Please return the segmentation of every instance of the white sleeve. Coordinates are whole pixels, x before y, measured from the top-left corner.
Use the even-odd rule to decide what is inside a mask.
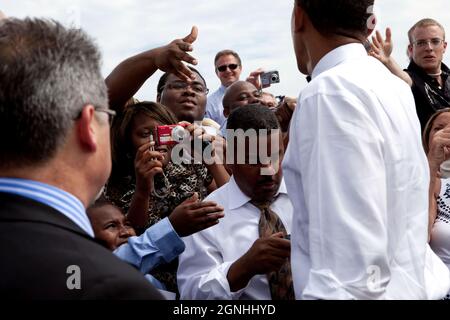
[[[359,99],[337,94],[331,95],[317,94],[302,101],[296,140],[291,138],[290,143],[294,143],[294,150],[298,150],[300,171],[305,204],[309,222],[309,251],[311,267],[302,297],[306,299],[382,299],[390,279],[390,271],[388,265],[388,236],[386,210],[387,196],[385,170],[383,155],[383,138],[368,112],[369,107],[363,105]]]
[[[231,292],[227,277],[228,270],[234,261],[223,261],[220,246],[214,239],[211,231],[214,227],[198,232],[188,237],[184,238],[186,249],[179,257],[179,265],[177,275],[177,280],[181,300],[229,300],[238,299],[244,289],[237,292]]]

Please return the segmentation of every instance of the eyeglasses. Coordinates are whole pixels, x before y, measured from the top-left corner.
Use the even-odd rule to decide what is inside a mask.
[[[181,91],[187,90],[188,86],[189,87],[197,94],[202,95],[206,95],[209,93],[209,89],[200,83],[194,83],[190,84],[185,82],[177,81],[166,84],[162,89],[167,88],[172,90]]]
[[[108,118],[110,127],[111,126],[113,122],[114,117],[116,116],[116,112],[115,111],[108,108],[102,107],[95,107],[94,105],[94,111],[101,112],[103,112],[107,114],[109,119]],[[77,120],[81,118],[81,117],[83,110],[81,110],[76,117],[73,118],[73,120]]]
[[[224,72],[228,69],[232,71],[238,68],[240,66],[237,64],[230,64],[228,65],[224,65],[217,67],[217,70],[220,72]]]
[[[417,47],[422,48],[426,47],[431,44],[431,48],[435,48],[439,47],[444,40],[439,38],[434,38],[430,40],[418,40],[412,43]]]
[[[107,108],[99,107],[94,107],[94,110],[99,112],[103,112],[107,114],[109,119],[109,125],[111,126],[113,122],[114,117],[116,116],[116,112],[113,110]]]

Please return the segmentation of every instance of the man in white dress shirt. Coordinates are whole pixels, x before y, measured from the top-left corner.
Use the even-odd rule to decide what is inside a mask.
[[[292,34],[299,70],[304,74],[311,75],[312,80],[301,94],[291,123],[290,142],[283,165],[288,190],[295,212],[292,234],[292,270],[296,297],[300,299],[438,299],[444,296],[450,286],[449,273],[427,245],[428,194],[429,170],[420,137],[420,126],[415,110],[414,100],[409,87],[402,81],[394,76],[377,60],[368,56],[362,44],[372,28],[373,18],[370,14],[374,0],[295,0],[292,17]]]
[[[249,141],[246,141],[245,164],[239,164],[238,159],[237,148],[229,148],[234,138],[227,139],[228,150],[235,150],[234,162],[231,166],[233,171],[233,176],[228,183],[211,194],[205,201],[214,201],[224,207],[225,217],[215,226],[184,238],[186,249],[179,257],[178,282],[181,299],[241,299],[270,300],[272,296],[266,274],[276,271],[287,261],[290,255],[290,241],[285,239],[280,232],[267,237],[259,237],[259,227],[261,211],[255,206],[259,203],[270,202],[270,209],[278,215],[289,235],[292,217],[292,206],[286,191],[280,166],[284,151],[278,122],[273,112],[264,106],[257,104],[235,109],[228,119],[228,128],[236,130],[263,129],[269,130],[270,138],[258,134],[259,149],[271,155],[272,162],[258,160],[257,164],[250,164]],[[289,285],[292,289],[292,280]]]
[[[214,92],[208,96],[205,117],[213,120],[223,127],[226,118],[224,115],[222,102],[226,89],[239,80],[242,70],[242,64],[240,56],[235,51],[229,50],[222,50],[216,54],[214,62],[215,64],[215,71],[222,85]]]

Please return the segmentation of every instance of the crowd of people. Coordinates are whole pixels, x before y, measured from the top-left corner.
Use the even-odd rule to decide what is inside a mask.
[[[265,70],[257,69],[241,80],[243,62],[236,50],[220,50],[212,60],[221,86],[212,93],[200,72],[193,67],[199,63],[194,56],[197,27],[185,37],[125,59],[104,79],[100,72],[100,53],[90,37],[80,29],[67,28],[55,21],[33,18],[17,19],[0,15],[0,260],[0,296],[9,299],[228,299],[233,300],[360,299],[445,299],[450,291],[450,173],[445,171],[450,159],[450,69],[442,62],[447,44],[443,25],[429,17],[414,24],[408,33],[410,65],[404,70],[392,59],[392,31],[388,27],[385,37],[377,30],[369,43],[372,0],[296,0],[292,12],[291,30],[298,70],[309,80],[298,99],[268,93],[260,78]],[[157,101],[139,101],[133,96],[158,69],[164,72],[157,85]]]

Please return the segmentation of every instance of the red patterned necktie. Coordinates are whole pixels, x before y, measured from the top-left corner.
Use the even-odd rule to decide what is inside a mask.
[[[279,270],[271,272],[267,275],[269,283],[271,294],[273,300],[295,300],[290,261],[289,257]],[[262,211],[259,222],[259,237],[269,237],[275,233],[282,232],[286,235],[286,230],[281,219],[279,217],[270,207],[271,203],[267,202],[262,204],[252,202],[252,204]]]

